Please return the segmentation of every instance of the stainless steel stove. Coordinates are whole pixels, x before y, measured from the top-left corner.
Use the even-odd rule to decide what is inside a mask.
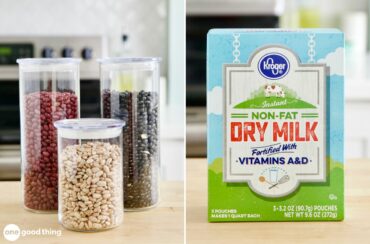
[[[69,57],[81,58],[80,73],[81,117],[100,117],[100,99],[99,76],[99,67],[96,58],[100,58],[106,56],[106,45],[103,37],[99,36],[0,36],[0,180],[17,180],[20,176],[20,158],[19,145],[20,141],[19,98],[18,66],[16,62],[16,58],[24,58],[28,57],[32,58]]]

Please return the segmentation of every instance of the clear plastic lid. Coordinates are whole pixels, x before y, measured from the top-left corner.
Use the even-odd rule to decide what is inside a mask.
[[[97,59],[100,64],[101,72],[103,74],[107,72],[130,72],[153,71],[158,71],[159,69],[159,64],[161,60],[160,58],[154,57],[115,57],[111,58]]]
[[[122,131],[122,127],[125,125],[124,121],[113,119],[91,118],[84,118],[82,119],[67,119],[61,120],[54,122],[54,126],[58,129],[58,133],[61,137],[65,138],[74,139],[105,139],[112,138],[116,137],[120,135]]]
[[[79,64],[81,61],[81,59],[75,58],[22,58],[16,60],[18,64],[25,65],[54,65],[63,64]]]
[[[23,59],[17,59],[17,63],[19,64],[20,70],[21,73],[26,72],[54,72],[52,73],[59,72],[72,72],[76,74],[76,79],[78,79],[79,74],[78,69],[79,71],[79,65],[81,61],[81,59],[73,58],[25,58]]]
[[[161,58],[157,57],[107,57],[109,58],[98,59],[97,61],[102,64],[116,64],[133,63],[139,63],[154,62],[156,63],[161,62]]]

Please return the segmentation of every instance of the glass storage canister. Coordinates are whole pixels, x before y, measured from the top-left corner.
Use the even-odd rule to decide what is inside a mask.
[[[54,123],[58,131],[59,187],[59,209],[58,213],[59,221],[65,228],[77,231],[90,232],[103,230],[115,227],[122,223],[123,217],[122,154],[122,129],[124,122],[120,120],[108,119],[74,119],[70,120],[61,120]]]
[[[58,208],[58,180],[57,147],[57,137],[53,122],[58,120],[68,118],[79,118],[79,103],[80,99],[79,82],[79,69],[80,59],[65,58],[47,59],[38,59],[28,58],[26,59],[18,59],[19,71],[21,133],[22,189],[24,207],[29,210],[36,212],[55,212]]]
[[[160,58],[109,58],[100,60],[100,64],[102,115],[105,118],[122,119],[126,125],[123,129],[123,166],[124,188],[124,210],[129,211],[142,210],[150,208],[156,205],[159,200],[159,168],[160,164],[159,145],[159,67]]]

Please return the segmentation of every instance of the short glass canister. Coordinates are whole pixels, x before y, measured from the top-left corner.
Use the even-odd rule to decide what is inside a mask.
[[[159,201],[159,167],[160,165],[159,144],[159,58],[107,58],[100,61],[102,114],[104,118],[122,119],[127,125],[123,128],[123,165],[124,187],[124,207],[126,211],[132,211],[149,209],[156,205]]]
[[[24,208],[36,212],[54,212],[58,210],[58,191],[57,134],[52,122],[62,119],[70,119],[79,117],[79,66],[80,60],[71,58],[41,59],[18,59],[19,67],[20,107],[21,129],[21,150],[22,172],[21,177],[22,183]]]
[[[55,122],[58,133],[59,187],[59,221],[65,228],[76,231],[89,232],[99,231],[115,227],[122,223],[123,217],[122,161],[122,129],[124,122],[120,120],[108,119],[75,119],[71,120],[62,120]]]

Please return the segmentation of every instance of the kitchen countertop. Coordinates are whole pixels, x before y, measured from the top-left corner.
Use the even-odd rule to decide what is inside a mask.
[[[178,243],[183,243],[184,223],[183,182],[179,181],[166,181],[161,184],[161,201],[158,207],[147,211],[137,212],[125,212],[123,224],[116,228],[102,232],[88,233],[75,232],[64,229],[57,221],[57,214],[36,214],[25,210],[22,205],[21,200],[21,191],[20,182],[0,182],[0,229],[2,235],[5,224],[15,224],[19,226],[21,230],[34,230],[41,229],[62,230],[61,237],[53,236],[29,236],[21,237],[13,243],[38,243],[36,244],[51,243],[55,244],[62,243],[87,243],[91,244],[98,243],[133,243],[137,244],[144,243],[167,243],[171,244]],[[0,243],[12,243],[7,241],[1,235]]]
[[[370,235],[370,160],[348,160],[345,165],[345,179],[346,183],[345,190],[345,220],[341,222],[265,222],[253,223],[249,222],[237,223],[207,223],[207,163],[205,158],[200,159],[187,159],[187,205],[187,242],[192,244],[201,243],[275,243],[301,243],[369,243]]]

